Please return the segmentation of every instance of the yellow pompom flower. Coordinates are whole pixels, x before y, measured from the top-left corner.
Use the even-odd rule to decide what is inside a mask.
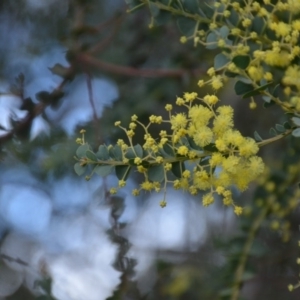
[[[195,92],[190,93],[186,92],[185,94],[184,92],[184,98],[186,101],[187,102],[191,102],[195,100],[197,98],[198,94]]]
[[[198,126],[205,126],[213,116],[213,112],[209,109],[208,108],[203,106],[204,105],[193,105],[189,110],[188,115],[191,119],[194,124]]]
[[[239,146],[239,152],[241,156],[248,157],[253,155],[257,153],[259,149],[258,145],[256,143],[253,139],[249,138],[245,138],[243,143],[240,145]]]
[[[233,120],[231,116],[227,115],[220,115],[216,117],[213,122],[213,132],[218,135],[221,135],[228,130],[233,127]]]
[[[204,205],[205,207],[210,205],[214,202],[214,198],[212,194],[213,193],[207,193],[209,194],[205,194],[202,198],[203,207]]]
[[[184,128],[187,124],[188,121],[185,114],[183,113],[178,113],[177,115],[173,116],[172,116],[170,121],[172,126],[172,130],[175,130],[180,128]]]
[[[153,183],[152,183],[148,181],[144,181],[141,185],[141,188],[147,191],[151,191],[154,187]]]
[[[242,214],[243,210],[243,208],[239,206],[235,206],[234,209],[234,213],[239,216],[240,215]]]
[[[186,146],[181,146],[177,149],[177,153],[180,155],[186,156],[188,154],[189,150]]]
[[[193,135],[193,139],[197,145],[203,147],[211,143],[213,139],[214,136],[212,130],[208,127],[205,126],[198,128],[197,132]]]
[[[213,76],[211,82],[211,84],[214,90],[218,90],[223,87],[222,77],[219,75],[215,76]]]

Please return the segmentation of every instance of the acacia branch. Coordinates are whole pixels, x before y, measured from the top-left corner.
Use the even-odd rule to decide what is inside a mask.
[[[106,62],[95,58],[87,54],[80,54],[77,58],[78,62],[83,65],[88,65],[92,67],[95,67],[113,74],[137,77],[157,78],[158,77],[181,77],[189,73],[195,74],[204,73],[204,71],[199,69],[194,70],[178,69],[173,70],[165,69],[138,69],[131,67],[126,66],[122,66]]]

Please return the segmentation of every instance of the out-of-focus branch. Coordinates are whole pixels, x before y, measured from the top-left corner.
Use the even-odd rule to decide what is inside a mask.
[[[117,18],[113,18],[113,19],[107,21],[107,23],[101,24],[103,26],[99,26],[97,29],[99,31],[103,30],[108,24],[114,24],[113,29],[110,35],[104,39],[103,39],[98,43],[95,45],[90,49],[89,49],[88,53],[92,54],[93,53],[97,53],[101,52],[106,49],[108,45],[112,42],[116,35],[119,29],[121,24],[124,19],[124,14],[123,14]]]
[[[201,69],[190,70],[182,69],[168,70],[170,69],[137,69],[132,67],[116,65],[114,64],[102,61],[87,54],[80,54],[77,58],[77,62],[83,65],[88,65],[91,67],[97,68],[107,72],[115,74],[136,77],[146,77],[150,78],[165,77],[181,77],[187,74],[191,74],[196,75],[203,74],[205,71]]]

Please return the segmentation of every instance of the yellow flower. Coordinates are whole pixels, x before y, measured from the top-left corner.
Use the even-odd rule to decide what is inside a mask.
[[[124,180],[119,180],[118,186],[121,187],[125,187],[126,185],[126,181]]]
[[[134,163],[138,165],[140,165],[142,163],[142,159],[139,157],[137,157],[134,159]]]
[[[183,128],[187,125],[187,121],[188,122],[185,114],[183,113],[179,113],[176,115],[171,117],[171,123],[173,131],[175,129]]]
[[[233,120],[231,116],[227,115],[219,115],[214,119],[213,124],[213,132],[217,134],[217,135],[221,135],[228,130],[233,126]]]
[[[285,67],[289,65],[291,61],[291,58],[288,52],[284,51],[277,52],[272,50],[268,50],[264,53],[266,53],[264,62],[269,65],[272,66]]]
[[[138,166],[137,167],[137,171],[141,173],[143,173],[147,171],[148,170],[141,165],[140,165]]]
[[[207,74],[210,76],[214,76],[215,74],[215,69],[212,67],[208,69]]]
[[[145,181],[141,184],[141,188],[147,191],[150,191],[154,188],[153,183],[149,182],[150,181]]]
[[[250,138],[245,138],[243,143],[240,145],[239,146],[239,152],[241,156],[248,157],[257,153],[259,149],[259,148],[254,140]]]
[[[213,134],[212,130],[209,127],[203,126],[199,128],[198,128],[197,132],[193,135],[193,139],[197,145],[203,147],[209,144],[213,141]]]
[[[159,156],[157,156],[155,160],[156,160],[157,163],[162,163],[163,161],[163,157]]]
[[[224,158],[222,154],[218,152],[214,152],[211,157],[209,162],[212,167],[214,167],[221,164]]]
[[[242,214],[243,210],[243,208],[239,206],[235,206],[234,209],[234,213],[239,216],[240,215]]]
[[[211,84],[214,90],[218,90],[223,87],[222,77],[219,75],[215,76],[213,76],[212,79]],[[215,104],[214,102],[213,104]]]
[[[132,115],[134,116],[131,116],[131,121],[133,122],[137,121],[138,117],[136,115]]]
[[[204,105],[193,105],[189,110],[188,114],[192,121],[194,123],[198,126],[205,126],[213,116],[213,112],[209,109],[208,108],[203,106]]]
[[[185,36],[181,36],[180,38],[180,42],[183,44],[187,42],[187,37]]]
[[[207,104],[212,105],[216,104],[219,100],[217,96],[213,95],[206,95],[204,98],[204,100]]]
[[[167,111],[171,111],[172,109],[172,105],[171,104],[167,104],[165,107],[165,108]]]
[[[201,87],[203,87],[205,83],[204,80],[199,80],[198,82],[198,86]]]
[[[117,193],[117,189],[115,188],[111,188],[110,190],[110,194],[114,195],[115,194]]]
[[[160,203],[161,208],[162,208],[166,207],[167,203],[165,200],[161,200]]]
[[[212,194],[210,193],[206,194],[202,197],[202,200],[203,206],[207,206],[211,205],[214,201],[214,198]]]
[[[172,166],[172,164],[170,163],[166,163],[164,166],[165,170],[167,171],[171,170]]]
[[[191,174],[192,173],[188,170],[186,170],[182,173],[182,177],[185,178],[190,178]]]
[[[191,102],[195,100],[197,98],[198,94],[195,92],[190,93],[186,92],[185,94],[184,92],[184,98],[186,101],[187,102]]]
[[[133,191],[132,189],[132,195],[134,196],[138,196],[139,194],[139,190],[138,189],[134,189]]]
[[[183,98],[179,97],[177,97],[176,102],[176,103],[178,106],[182,106],[185,102]]]
[[[247,70],[248,73],[251,79],[256,82],[262,79],[264,75],[264,71],[262,67],[260,67],[250,66]]]
[[[263,173],[263,172],[265,168],[263,161],[260,157],[256,156],[254,156],[249,159],[249,168],[252,173],[253,171],[254,176],[256,176]]]
[[[238,172],[239,168],[238,167],[240,162],[240,158],[236,156],[229,156],[229,157],[225,159],[222,161],[222,165],[225,171],[229,172],[234,174]]]
[[[186,156],[188,153],[189,149],[185,146],[181,146],[177,149],[177,153],[180,155]]]

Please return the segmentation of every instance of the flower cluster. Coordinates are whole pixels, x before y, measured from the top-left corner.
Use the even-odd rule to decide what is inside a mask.
[[[265,95],[266,102],[273,101],[292,113],[300,113],[300,101],[299,66],[300,48],[299,44],[300,32],[300,22],[298,16],[300,9],[300,2],[295,0],[281,0],[273,1],[267,0],[255,1],[215,0],[213,15],[206,19],[200,17],[190,16],[190,18],[196,18],[195,29],[190,36],[181,36],[180,41],[185,43],[192,39],[195,46],[201,45],[211,49],[219,48],[222,52],[216,56],[214,66],[207,71],[210,78],[207,82],[216,90],[220,89],[227,78],[239,76],[256,88],[267,84],[275,86],[281,84],[286,87],[284,91],[285,95],[284,101],[278,99],[276,94],[266,89],[261,89],[261,93]],[[280,69],[282,74],[273,73],[274,67]],[[205,23],[209,23],[206,30],[200,29]],[[250,108],[256,108],[252,98]],[[205,81],[201,80],[198,85],[203,85]]]
[[[153,115],[149,117],[149,122],[146,126],[138,120],[136,115],[132,116],[128,128],[122,127],[119,121],[114,124],[120,128],[126,133],[128,140],[127,144],[124,140],[118,140],[117,145],[122,149],[122,162],[136,167],[137,171],[143,174],[145,179],[138,189],[133,190],[133,195],[138,195],[141,190],[158,192],[166,189],[167,184],[172,184],[175,189],[182,189],[194,195],[203,192],[202,201],[203,205],[207,206],[213,203],[217,195],[222,196],[224,205],[234,205],[234,212],[238,215],[242,213],[242,208],[235,205],[232,198],[231,187],[235,186],[242,191],[246,189],[251,181],[263,172],[264,166],[261,158],[256,155],[259,149],[258,145],[253,139],[242,136],[240,132],[233,128],[233,109],[226,105],[215,107],[219,100],[216,95],[210,95],[200,98],[197,93],[187,93],[176,99],[176,104],[185,108],[186,112],[175,113],[172,104],[167,104],[165,108],[169,115],[168,119]],[[144,142],[138,154],[132,140],[138,125],[144,129]],[[171,132],[161,130],[158,137],[152,136],[149,129],[152,123],[169,123]],[[123,178],[119,185],[119,189],[125,185]],[[113,188],[112,193],[117,192],[117,188]],[[129,157],[128,152],[134,155]],[[161,203],[166,203],[164,198]]]

